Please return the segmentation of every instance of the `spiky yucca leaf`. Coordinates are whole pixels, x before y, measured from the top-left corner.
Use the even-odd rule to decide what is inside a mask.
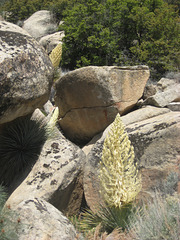
[[[10,186],[14,178],[20,174],[27,166],[32,166],[38,158],[41,151],[43,145],[47,139],[48,135],[46,125],[42,124],[42,122],[37,120],[31,120],[29,115],[21,118],[16,119],[10,123],[4,124],[3,128],[0,134],[0,183],[6,186]]]
[[[82,219],[81,220],[79,223],[79,227],[81,231],[85,232],[90,231],[94,229],[100,224],[102,219],[99,215],[97,211],[97,213],[94,213],[91,209],[88,209],[84,210],[81,214]]]
[[[98,211],[95,213],[91,210],[85,210],[81,215],[82,219],[79,223],[80,229],[85,232],[87,232],[94,229],[99,225],[101,226],[101,231],[107,231],[105,232],[110,233],[115,229],[125,229],[127,225],[129,215],[132,211],[132,204],[127,204],[119,208],[103,205],[99,205]]]
[[[57,122],[59,114],[59,109],[60,108],[56,107],[48,123],[47,122],[47,127],[51,129],[53,129],[55,126]]]
[[[52,51],[49,56],[50,59],[54,67],[57,68],[59,66],[62,54],[62,45],[60,42]]]
[[[121,208],[123,204],[129,203],[133,201],[141,189],[141,178],[138,172],[136,164],[134,162],[134,150],[132,145],[125,130],[124,124],[122,122],[119,114],[118,113],[112,125],[111,130],[105,140],[102,153],[102,160],[100,163],[100,180],[102,188],[102,193],[106,202],[109,206]]]

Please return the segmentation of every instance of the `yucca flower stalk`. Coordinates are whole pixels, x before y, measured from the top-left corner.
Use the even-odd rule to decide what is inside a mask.
[[[82,219],[79,225],[83,232],[87,232],[96,229],[97,226],[101,226],[101,231],[105,231],[109,233],[116,229],[120,232],[124,231],[128,227],[129,221],[129,216],[136,210],[133,206],[133,201],[141,189],[141,177],[138,172],[137,165],[134,161],[135,156],[134,153],[134,149],[129,139],[122,121],[118,113],[116,117],[112,124],[111,129],[108,135],[105,139],[102,152],[102,158],[100,162],[100,173],[99,175],[101,186],[100,192],[104,198],[104,204],[100,204],[96,212],[94,212],[90,209],[84,211],[81,215]]]
[[[134,161],[135,156],[134,153],[134,149],[129,139],[122,121],[118,113],[113,123],[110,131],[105,139],[103,147],[102,155],[102,159],[100,163],[100,176],[99,174],[101,185],[101,192],[108,206],[120,208],[124,205],[130,203],[134,200],[141,189],[141,178],[138,172],[137,165]]]
[[[46,125],[46,130],[49,136],[50,137],[54,137],[56,134],[56,129],[55,127],[58,120],[59,114],[59,109],[60,108],[56,107],[53,112],[50,119],[49,120]]]
[[[52,51],[49,56],[50,59],[52,63],[54,68],[58,68],[59,66],[62,54],[62,45],[60,42]]]

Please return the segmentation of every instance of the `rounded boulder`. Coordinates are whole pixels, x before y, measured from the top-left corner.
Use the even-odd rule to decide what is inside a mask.
[[[50,60],[43,47],[33,38],[25,31],[21,28],[11,23],[3,21],[0,21],[0,124],[11,121],[17,118],[17,117],[24,116],[33,112],[37,108],[42,107],[48,100],[53,79],[53,69],[52,64]]]

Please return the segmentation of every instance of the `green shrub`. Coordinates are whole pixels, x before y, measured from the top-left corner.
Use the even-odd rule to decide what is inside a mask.
[[[17,23],[18,20],[24,20],[31,16],[31,15],[37,11],[42,10],[50,10],[58,21],[62,20],[63,12],[68,6],[72,6],[75,3],[79,1],[75,0],[27,0],[1,0],[0,5],[0,13],[4,11],[8,13],[5,17],[7,21],[14,22],[12,23]]]
[[[1,184],[0,186],[0,239],[3,240],[18,240],[17,230],[21,227],[20,219],[16,216],[18,215],[10,209],[10,206],[3,207],[7,198],[7,194],[4,187]]]
[[[172,195],[176,192],[177,192],[178,185],[178,181],[179,177],[178,173],[174,172],[171,172],[167,177],[163,183],[162,182],[162,186],[161,189],[160,189],[163,195]]]
[[[70,69],[73,69],[89,65],[96,65],[100,66],[107,65],[125,65],[144,64],[148,65],[155,74],[159,73],[162,75],[167,71],[178,71],[180,68],[179,56],[180,42],[180,28],[178,22],[178,14],[173,7],[161,0],[150,1],[124,0],[119,1],[115,0],[99,1],[101,0],[90,0],[85,3],[78,3],[71,9],[64,12],[64,23],[60,29],[65,31],[65,37],[63,41],[62,67]]]
[[[170,196],[163,198],[157,193],[153,201],[146,204],[142,207],[141,211],[137,211],[136,214],[129,216],[131,217],[129,230],[131,231],[132,239],[139,240],[175,240],[179,239],[180,233],[180,199],[177,197]]]

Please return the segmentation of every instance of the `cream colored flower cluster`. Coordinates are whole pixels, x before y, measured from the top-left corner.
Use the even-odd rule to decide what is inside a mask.
[[[101,192],[103,195],[108,205],[111,206],[120,207],[125,204],[133,201],[141,189],[141,178],[139,174],[135,163],[134,162],[134,149],[129,139],[122,121],[118,113],[112,125],[111,130],[105,140],[104,143],[102,155],[102,160],[100,163],[100,180],[102,188]]]
[[[60,42],[52,51],[49,56],[53,65],[55,68],[59,66],[62,54],[62,45]]]
[[[59,109],[57,106],[54,110],[54,111],[48,123],[47,124],[48,127],[50,128],[54,128],[58,120],[59,114]]]

